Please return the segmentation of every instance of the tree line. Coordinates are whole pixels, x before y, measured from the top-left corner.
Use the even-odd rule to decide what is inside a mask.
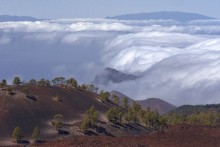
[[[14,77],[13,81],[13,85],[16,86],[24,85],[41,86],[54,86],[66,88],[80,88],[78,89],[86,90],[91,92],[96,93],[98,92],[98,88],[92,84],[86,85],[88,84],[85,84],[79,85],[76,79],[74,78],[70,78],[66,79],[65,77],[56,77],[53,79],[52,80],[44,79],[43,78],[39,80],[33,79],[31,79],[27,82],[23,81],[22,82],[20,77]],[[2,79],[2,81],[0,83],[0,88],[3,88],[8,86],[6,79]]]
[[[168,114],[165,116],[167,120],[168,124],[173,125],[185,124],[196,125],[214,126],[216,126],[220,125],[220,113],[218,112],[211,112],[207,111],[209,112],[198,112],[194,114],[185,115],[183,114],[177,114],[173,112]]]
[[[18,143],[22,142],[22,140],[24,137],[23,130],[19,127],[15,127],[12,133],[12,135],[14,142]],[[40,128],[39,127],[35,127],[32,133],[31,138],[34,143],[38,142],[40,135]]]

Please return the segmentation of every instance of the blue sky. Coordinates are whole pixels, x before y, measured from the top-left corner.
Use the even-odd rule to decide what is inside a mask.
[[[40,18],[70,18],[101,17],[112,16],[120,14],[134,13],[139,12],[166,11],[174,10],[177,11],[193,12],[203,14],[214,17],[220,18],[220,10],[219,8],[220,4],[220,0],[0,0],[0,15],[6,14],[13,15],[32,16]]]

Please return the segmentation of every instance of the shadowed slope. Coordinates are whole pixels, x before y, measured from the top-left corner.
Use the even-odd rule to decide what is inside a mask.
[[[48,127],[52,118],[55,114],[59,113],[63,115],[64,121],[69,121],[81,119],[83,113],[87,110],[93,105],[101,114],[106,112],[109,108],[109,106],[98,101],[98,95],[87,92],[74,89],[69,90],[67,89],[56,87],[48,87],[28,86],[29,92],[32,97],[26,97],[24,93],[19,92],[22,87],[14,88],[16,94],[12,96],[8,95],[5,91],[0,91],[0,119],[1,117],[0,126],[0,138],[10,137],[13,130],[16,126],[20,126],[23,130],[26,135],[30,135],[35,126],[39,126],[42,130]]]

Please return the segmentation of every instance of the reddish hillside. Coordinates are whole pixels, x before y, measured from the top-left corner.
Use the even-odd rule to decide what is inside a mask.
[[[146,108],[150,107],[152,111],[153,110],[157,110],[160,114],[163,114],[168,112],[176,108],[177,107],[163,100],[156,98],[149,98],[149,99],[137,101],[135,101],[143,107],[141,108]]]
[[[0,90],[0,119],[1,117],[0,126],[0,139],[2,138],[11,137],[12,131],[16,126],[20,126],[25,134],[26,135],[30,135],[32,131],[35,126],[39,126],[43,130],[48,129],[48,125],[51,128],[50,123],[53,116],[58,113],[62,114],[65,122],[70,123],[74,121],[80,120],[82,118],[82,114],[87,110],[93,105],[101,114],[106,112],[109,108],[109,106],[98,101],[98,95],[90,93],[85,91],[81,91],[76,89],[70,89],[72,90],[56,87],[46,87],[32,86],[28,86],[29,95],[34,96],[29,98],[21,92],[22,86],[21,87],[14,88],[15,95],[11,96],[4,90]]]
[[[150,110],[157,110],[160,114],[164,114],[176,108],[177,107],[165,101],[158,98],[151,98],[144,100],[136,100],[136,101],[123,94],[119,92],[114,90],[114,91],[111,92],[111,96],[115,95],[119,97],[121,102],[123,99],[123,98],[127,97],[128,98],[128,102],[130,106],[131,104],[132,106],[133,102],[136,102],[141,105],[144,110],[146,110],[148,107],[152,109]]]
[[[24,135],[24,140],[29,140],[33,129],[37,126],[41,129],[41,133],[40,138],[43,140],[53,140],[62,137],[62,135],[59,135],[51,123],[53,116],[58,113],[63,115],[63,119],[64,124],[63,131],[67,131],[65,137],[69,137],[77,135],[91,135],[112,136],[117,137],[122,136],[143,134],[150,131],[141,125],[133,124],[123,126],[119,125],[110,125],[107,121],[105,114],[110,108],[116,105],[110,101],[104,103],[100,101],[99,95],[86,91],[79,89],[70,89],[57,87],[47,86],[20,86],[18,87],[13,87],[13,92],[9,95],[8,90],[4,89],[0,89],[0,119],[1,117],[0,126],[0,145],[15,145],[12,141],[12,133],[14,128],[18,126],[23,129]],[[100,114],[100,120],[97,124],[96,129],[88,130],[85,134],[79,129],[82,119],[83,114],[93,105]]]

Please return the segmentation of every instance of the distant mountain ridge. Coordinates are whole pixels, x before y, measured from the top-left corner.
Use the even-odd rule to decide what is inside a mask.
[[[118,91],[114,90],[110,92],[111,97],[113,98],[113,94],[114,95],[118,97],[119,97],[121,103],[121,105],[124,97],[125,99],[125,96],[128,100],[128,103],[130,106],[134,103],[132,102],[136,102],[131,98]]]
[[[208,104],[206,105],[185,105],[178,107],[170,112],[170,113],[174,113],[178,115],[188,115],[197,114],[201,112],[205,112],[220,113],[220,104]]]
[[[4,15],[0,15],[0,22],[16,21],[38,21],[42,19],[33,18],[35,17],[25,16],[18,16]]]
[[[195,20],[201,20],[210,19],[214,19],[214,18],[199,14],[193,13],[182,12],[176,11],[160,11],[158,12],[142,13],[128,14],[115,16],[111,17],[107,17],[107,19],[111,19],[126,20],[167,20],[169,19],[178,21],[183,22]]]
[[[128,103],[130,106],[135,102],[142,106],[142,107],[145,111],[149,106],[150,109],[154,111],[155,110],[157,110],[160,114],[164,114],[170,112],[170,111],[175,109],[177,107],[161,99],[157,98],[150,98],[143,100],[134,100],[123,94],[117,91],[113,91],[109,94],[111,94],[111,96],[115,95],[119,97],[119,98],[122,103],[123,98],[128,98]]]
[[[176,108],[177,107],[161,99],[157,98],[149,98],[145,100],[143,100],[135,101],[139,104],[144,108],[146,108],[150,107],[152,111],[153,110],[157,110],[160,114],[164,114]]]

